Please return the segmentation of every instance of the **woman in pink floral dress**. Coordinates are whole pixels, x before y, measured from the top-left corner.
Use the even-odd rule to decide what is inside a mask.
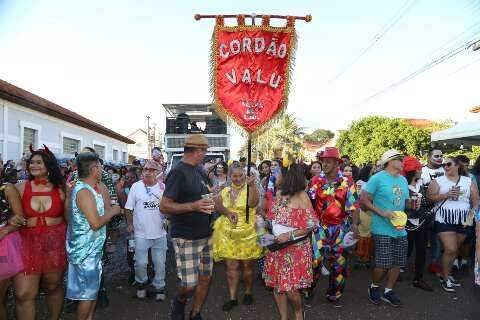
[[[294,307],[296,320],[303,320],[303,312],[301,296],[299,290],[309,287],[313,281],[312,262],[312,246],[308,235],[305,240],[297,242],[277,251],[268,252],[265,258],[265,266],[263,275],[267,286],[274,288],[274,297],[282,320],[288,320],[288,309],[287,298]],[[268,219],[272,221],[276,242],[283,243],[293,239],[299,239],[309,234],[318,223],[309,198],[305,192],[306,183],[303,172],[300,166],[292,164],[283,179],[281,187],[281,195],[267,215]]]

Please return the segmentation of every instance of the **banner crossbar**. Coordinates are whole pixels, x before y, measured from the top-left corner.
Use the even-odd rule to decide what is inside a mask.
[[[270,18],[277,19],[287,19],[290,17],[296,20],[302,20],[307,22],[311,22],[312,18],[312,16],[311,15],[301,16],[295,16],[273,15],[251,14],[239,14],[233,15],[235,14],[219,15],[208,15],[195,14],[194,19],[198,21],[202,19],[215,19],[219,16],[220,16],[224,18],[236,18],[239,16],[243,16],[246,18],[262,18],[262,16],[269,16]]]

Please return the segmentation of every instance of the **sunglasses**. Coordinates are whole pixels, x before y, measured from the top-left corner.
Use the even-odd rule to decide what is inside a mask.
[[[221,166],[217,166],[218,169],[223,169],[225,167]]]
[[[443,166],[445,167],[449,167],[454,165],[454,163],[452,162],[446,162],[448,163],[444,163]]]

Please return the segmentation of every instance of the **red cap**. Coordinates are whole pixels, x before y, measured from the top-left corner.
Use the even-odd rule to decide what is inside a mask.
[[[422,168],[422,165],[419,160],[414,157],[410,156],[405,156],[403,159],[403,169],[401,173],[401,175],[405,176],[407,172],[414,171],[415,171]]]

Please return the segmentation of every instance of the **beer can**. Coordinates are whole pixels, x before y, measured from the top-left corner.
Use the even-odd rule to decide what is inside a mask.
[[[133,239],[128,239],[128,252],[135,252],[135,239],[131,238]]]

